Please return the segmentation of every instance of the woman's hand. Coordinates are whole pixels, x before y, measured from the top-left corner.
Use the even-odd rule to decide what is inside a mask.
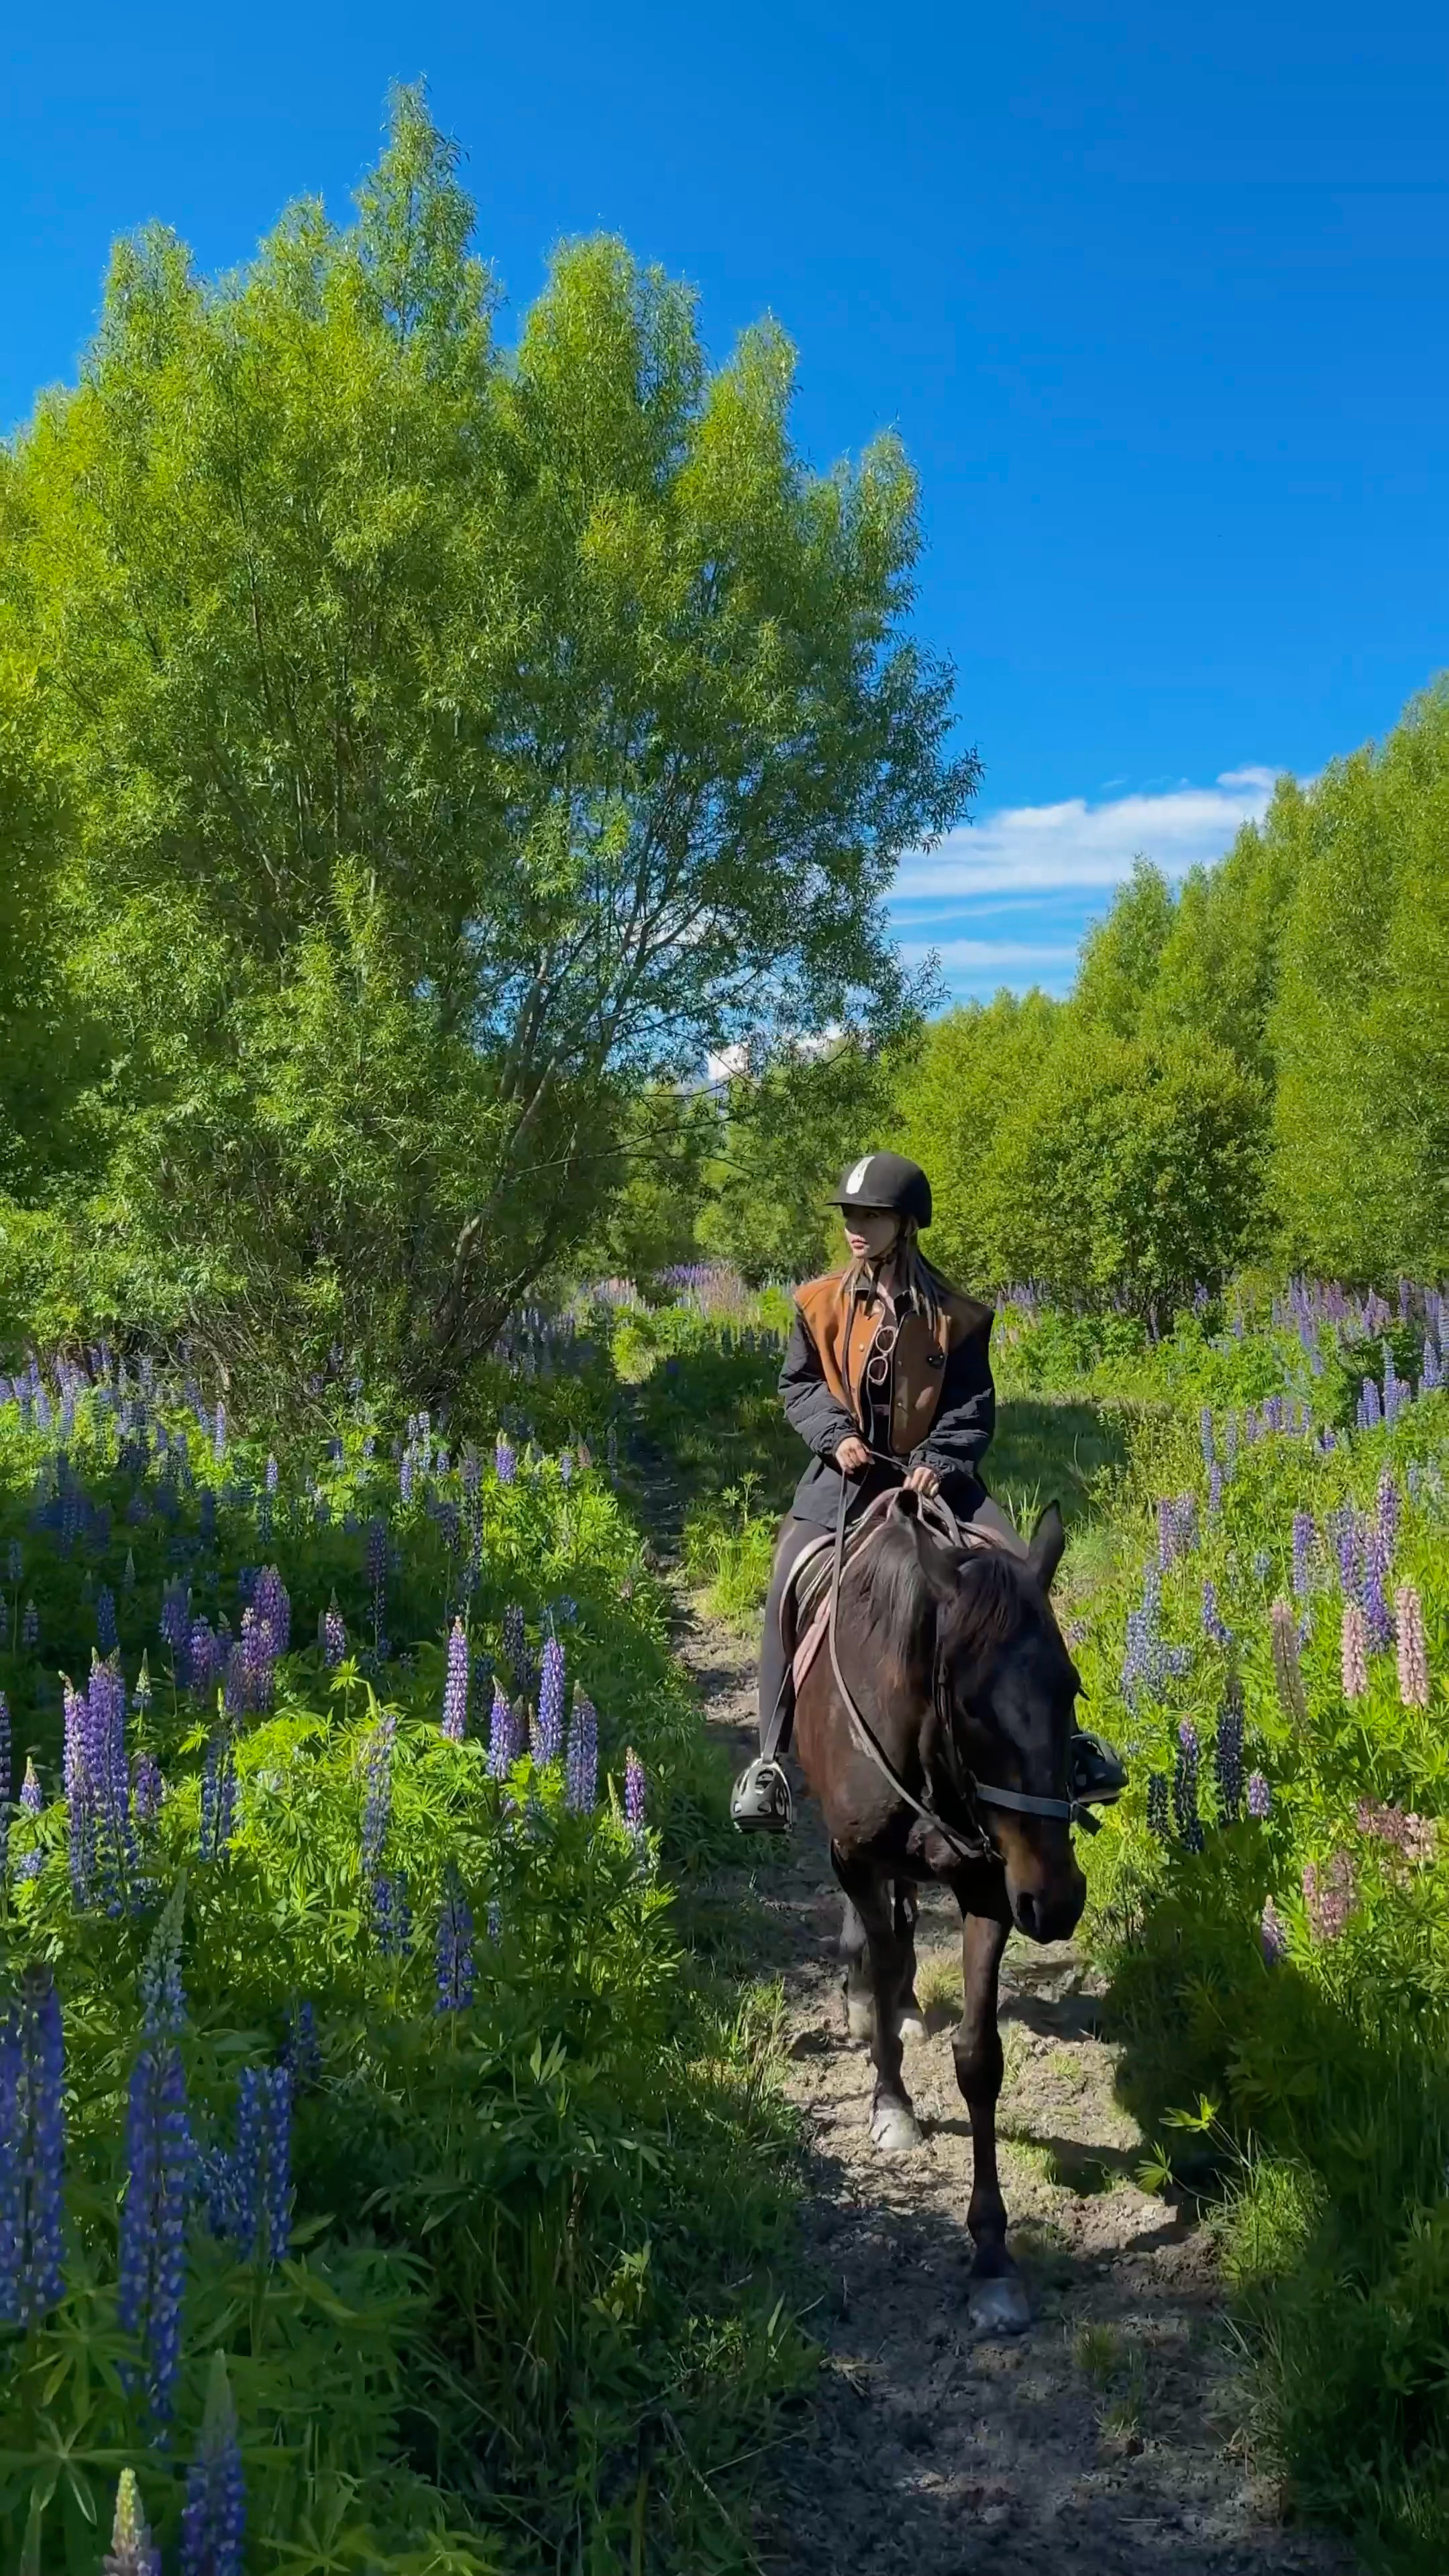
[[[940,1478],[936,1470],[925,1463],[911,1469],[904,1481],[904,1489],[931,1497],[940,1491]]]
[[[849,1435],[837,1445],[833,1454],[836,1466],[845,1476],[855,1476],[866,1470],[871,1463],[871,1453],[863,1440],[854,1435]]]

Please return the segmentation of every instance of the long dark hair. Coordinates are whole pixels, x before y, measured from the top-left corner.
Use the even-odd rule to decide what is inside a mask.
[[[873,1294],[878,1293],[881,1272],[888,1264],[894,1268],[899,1288],[904,1289],[927,1319],[934,1324],[947,1297],[953,1293],[950,1285],[920,1251],[918,1226],[914,1217],[902,1217],[892,1252],[875,1260],[868,1256],[852,1259],[845,1274],[845,1285],[852,1296],[863,1281],[868,1282]]]

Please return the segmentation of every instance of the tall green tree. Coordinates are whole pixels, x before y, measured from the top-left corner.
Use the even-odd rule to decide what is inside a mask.
[[[1072,1000],[1079,1017],[1126,1039],[1136,1034],[1149,1004],[1175,920],[1174,896],[1161,869],[1140,855],[1126,884],[1119,889],[1105,917],[1087,934]]]
[[[1072,1006],[1037,1085],[1000,1124],[993,1157],[995,1277],[1030,1279],[1064,1302],[1095,1306],[1117,1299],[1142,1316],[1168,1316],[1200,1286],[1218,1284],[1253,1244],[1259,1225],[1266,1103],[1261,1086],[1226,1050],[1195,1034],[1164,1042],[1122,1037],[1100,1023],[1080,1019]]]
[[[926,1246],[933,1261],[960,1287],[975,1289],[1001,1284],[998,1133],[1034,1093],[1055,1043],[1063,1006],[1037,991],[1020,998],[1003,991],[988,1006],[973,1002],[929,1024],[900,1084],[898,1145],[927,1169],[933,1190],[933,1224]]]
[[[892,1054],[844,1037],[826,1047],[797,1048],[729,1079],[722,1099],[723,1127],[700,1220],[701,1248],[732,1261],[751,1283],[813,1276],[843,1256],[840,1219],[829,1198],[844,1169],[862,1154],[895,1141],[898,1066]]]
[[[3,475],[4,602],[12,648],[32,655],[47,747],[75,812],[76,983],[113,1035],[115,1072],[90,1105],[106,1150],[105,1201],[132,1260],[132,1303],[236,1355],[289,1368],[329,1341],[368,1345],[419,1392],[444,1389],[489,1339],[507,1305],[598,1216],[630,1098],[745,1033],[779,1036],[836,1022],[887,1031],[910,1005],[881,909],[897,856],[960,814],[976,770],[949,752],[950,676],[904,634],[918,540],[914,478],[892,439],[824,477],[803,468],[789,439],[793,354],[777,328],[761,325],[711,374],[687,291],[606,238],[565,247],[511,352],[495,339],[493,281],[469,250],[473,212],[419,92],[397,94],[390,143],[346,230],[302,202],[236,278],[206,282],[173,236],[154,230],[115,252],[99,334],[76,389],[44,400]]]
[[[1439,1275],[1449,1261],[1449,874],[1449,689],[1442,684],[1416,701],[1384,743],[1333,765],[1298,803],[1301,861],[1283,935],[1283,964],[1271,1031],[1278,1067],[1274,1185],[1289,1250],[1301,1262],[1367,1279],[1390,1279],[1399,1269]]]

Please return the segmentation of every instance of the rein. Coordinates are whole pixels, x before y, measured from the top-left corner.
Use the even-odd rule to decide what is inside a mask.
[[[837,1619],[844,1564],[848,1488],[842,1478],[836,1530],[827,1623],[827,1636],[831,1668],[854,1740],[901,1800],[965,1861],[997,1856],[985,1826],[977,1822],[973,1840],[951,1825],[911,1791],[897,1773],[846,1682],[838,1654]],[[1100,1820],[1075,1798],[1047,1798],[994,1787],[968,1774],[967,1803],[1063,1821],[1094,1833],[1100,1830]],[[951,1544],[962,1545],[961,1528],[950,1508],[936,1496],[934,1513]],[[872,1451],[878,1464],[898,1466],[899,1462]]]

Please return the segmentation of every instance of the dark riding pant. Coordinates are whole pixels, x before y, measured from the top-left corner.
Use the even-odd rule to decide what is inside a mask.
[[[789,1669],[794,1650],[793,1618],[788,1638],[782,1632],[782,1606],[790,1577],[805,1547],[822,1536],[820,1524],[788,1515],[781,1525],[768,1597],[765,1605],[759,1674],[759,1722],[761,1746],[763,1751],[773,1716],[784,1692],[790,1690]]]

